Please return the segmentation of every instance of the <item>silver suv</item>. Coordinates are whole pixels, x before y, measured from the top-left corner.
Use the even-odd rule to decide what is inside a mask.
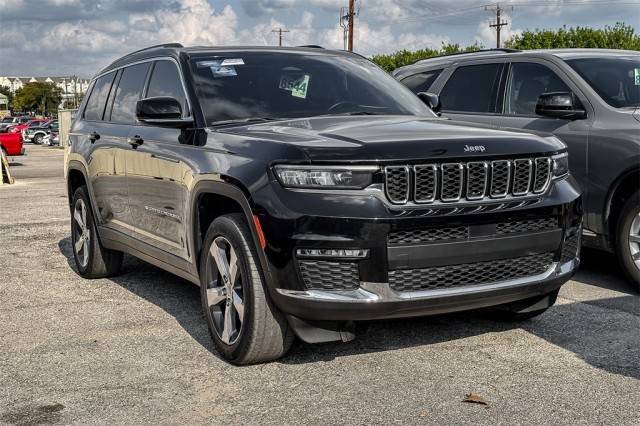
[[[616,252],[626,274],[640,291],[640,52],[619,50],[577,49],[521,51],[508,49],[499,49],[431,58],[394,70],[393,75],[443,115],[452,119],[486,124],[501,127],[553,133],[568,145],[571,172],[583,189],[585,217],[583,235],[583,244]]]

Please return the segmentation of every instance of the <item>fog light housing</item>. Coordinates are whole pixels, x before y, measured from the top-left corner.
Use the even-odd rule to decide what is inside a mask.
[[[355,259],[362,259],[368,257],[369,253],[369,249],[350,249],[352,248],[343,249],[310,248],[309,248],[300,248],[296,250],[296,256],[299,258],[332,258]]]

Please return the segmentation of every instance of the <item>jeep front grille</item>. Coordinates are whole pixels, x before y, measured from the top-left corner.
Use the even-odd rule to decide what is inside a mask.
[[[451,203],[462,201],[474,201],[510,197],[521,197],[545,192],[551,180],[552,169],[550,157],[507,160],[463,162],[434,164],[422,164],[411,166],[385,166],[385,189],[387,197],[393,204],[404,204],[410,201],[421,204],[438,202]]]
[[[553,262],[554,253],[545,253],[527,256],[472,263],[433,267],[421,269],[395,270],[389,271],[389,284],[392,289],[399,292],[429,290],[490,284],[510,280],[538,275],[547,271]]]
[[[353,262],[309,261],[304,260],[299,263],[300,271],[305,285],[308,289],[345,290],[354,289],[359,286],[359,271],[357,263]]]

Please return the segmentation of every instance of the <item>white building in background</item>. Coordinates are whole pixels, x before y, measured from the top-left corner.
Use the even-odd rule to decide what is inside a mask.
[[[62,90],[63,98],[66,99],[74,99],[75,96],[84,94],[88,90],[89,84],[89,80],[73,76],[53,77],[22,77],[0,76],[0,85],[8,88],[13,94],[27,83],[32,82],[44,82],[53,83]]]

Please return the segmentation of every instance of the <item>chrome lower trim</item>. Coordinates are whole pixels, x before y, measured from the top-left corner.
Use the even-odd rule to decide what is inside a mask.
[[[473,286],[444,289],[406,292],[398,292],[392,289],[388,283],[360,282],[360,288],[353,290],[299,290],[277,289],[278,294],[303,300],[352,303],[379,303],[399,301],[416,301],[434,299],[442,297],[476,294],[512,288],[534,283],[552,278],[555,278],[572,273],[579,265],[579,259],[576,258],[568,262],[563,263],[555,262],[543,273],[527,277]]]

